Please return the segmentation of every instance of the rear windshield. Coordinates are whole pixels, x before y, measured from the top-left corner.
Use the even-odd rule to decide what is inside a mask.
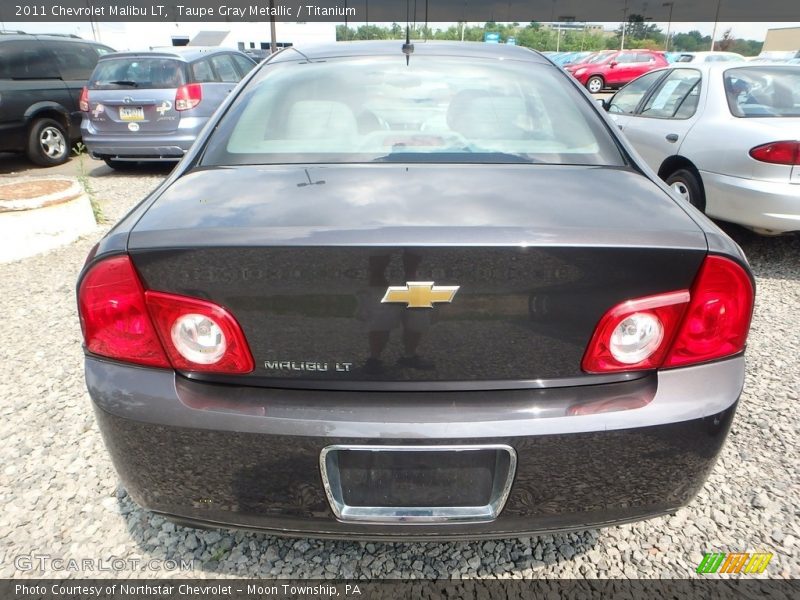
[[[185,66],[182,62],[170,59],[160,58],[127,57],[100,61],[90,79],[90,88],[95,89],[119,89],[142,88],[154,89],[177,88],[185,83]]]
[[[331,60],[323,62],[288,62],[267,66],[246,86],[211,136],[202,163],[206,165],[392,161],[437,162],[542,162],[560,164],[624,165],[615,142],[587,100],[574,87],[558,68],[528,62],[411,56],[409,66],[399,51],[397,56]]]
[[[727,70],[724,74],[724,84],[730,112],[736,117],[751,118],[755,117],[762,118],[800,117],[800,67],[777,67],[759,66],[757,67],[745,67]]]

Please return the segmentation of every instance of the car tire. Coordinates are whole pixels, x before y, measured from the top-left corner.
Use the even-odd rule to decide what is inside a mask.
[[[586,84],[586,88],[592,93],[599,93],[605,87],[605,83],[602,77],[598,76],[592,76],[587,80]]]
[[[62,164],[68,160],[71,145],[67,134],[63,125],[54,119],[46,118],[34,119],[29,130],[27,150],[27,156],[34,163],[40,166],[54,166]]]
[[[666,182],[676,194],[701,211],[705,211],[705,199],[699,175],[695,171],[688,169],[680,169],[675,171],[665,179]]]

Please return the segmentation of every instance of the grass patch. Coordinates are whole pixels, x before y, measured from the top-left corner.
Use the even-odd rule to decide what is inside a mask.
[[[89,198],[95,220],[97,224],[105,223],[106,220],[91,184],[86,169],[85,160],[87,156],[86,147],[82,142],[78,142],[72,150],[78,161],[78,173],[77,178]]]

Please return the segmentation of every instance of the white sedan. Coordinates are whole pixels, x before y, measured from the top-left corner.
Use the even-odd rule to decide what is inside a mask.
[[[800,66],[775,64],[723,63],[684,64],[676,63],[670,67],[645,74],[616,93],[605,105],[611,117],[644,159],[676,193],[711,217],[740,224],[763,234],[776,234],[800,230]]]

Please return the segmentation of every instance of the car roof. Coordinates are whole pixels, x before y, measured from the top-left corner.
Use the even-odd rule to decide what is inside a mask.
[[[482,42],[461,42],[412,40],[413,48],[410,60],[417,56],[454,56],[466,58],[489,58],[530,61],[545,64],[552,64],[538,52],[521,46],[502,44],[489,44]],[[304,46],[293,46],[285,48],[269,58],[269,62],[296,61],[306,59],[311,60],[325,58],[364,56],[403,56],[402,48],[404,40],[382,40],[378,41],[364,41],[338,42]]]
[[[104,44],[91,40],[87,40],[71,34],[28,34],[24,32],[12,31],[2,31],[0,34],[0,42],[11,41],[54,41],[72,43],[82,43],[100,46],[104,46]]]
[[[729,62],[673,63],[664,69],[689,68],[711,73],[726,71],[730,69],[744,68],[753,69],[767,69],[780,68],[797,69],[797,65],[782,63],[758,63],[754,64],[749,61],[731,61]]]
[[[721,55],[741,55],[738,53],[727,51],[688,51],[686,52],[682,52],[679,54],[686,55],[698,56]]]
[[[191,62],[207,56],[222,53],[233,53],[242,54],[233,48],[215,47],[187,46],[181,47],[173,47],[157,48],[152,50],[136,51],[128,51],[111,53],[101,57],[100,61],[130,57],[150,57],[169,58],[187,62]]]

